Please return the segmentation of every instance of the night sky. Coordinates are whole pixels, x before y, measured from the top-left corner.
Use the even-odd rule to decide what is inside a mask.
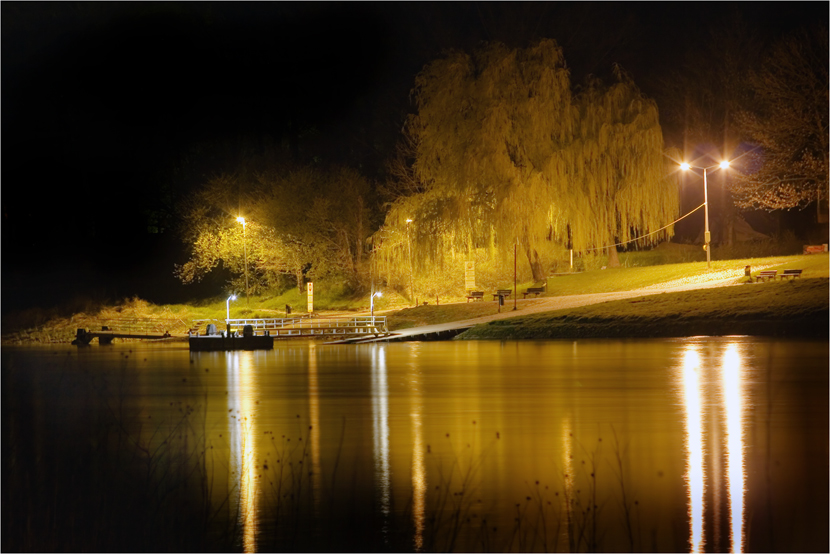
[[[161,302],[220,292],[215,282],[185,289],[172,278],[173,262],[184,262],[182,245],[175,233],[175,203],[212,174],[233,169],[241,149],[254,151],[272,143],[298,147],[322,162],[352,165],[373,180],[383,178],[383,162],[391,156],[405,115],[412,110],[409,93],[419,69],[450,47],[471,50],[483,41],[496,40],[521,48],[542,37],[554,38],[562,45],[576,85],[589,73],[608,78],[615,62],[627,70],[645,93],[660,100],[659,83],[705,40],[711,27],[738,14],[769,40],[806,22],[828,19],[827,2],[659,3],[164,3],[2,3],[2,311],[30,305],[48,305],[78,294],[93,293],[119,297],[135,294]],[[147,232],[152,227],[164,226],[164,233]]]

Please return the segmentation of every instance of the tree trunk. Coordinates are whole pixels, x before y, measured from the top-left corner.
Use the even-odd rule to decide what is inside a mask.
[[[356,246],[355,250],[356,254],[356,267],[360,268],[362,264],[365,244],[364,239],[363,219],[364,213],[364,202],[362,196],[358,196],[358,215],[356,239]]]
[[[616,246],[612,246],[608,248],[608,258],[607,267],[620,267],[620,263],[617,251]]]
[[[526,242],[525,247],[525,252],[532,272],[532,276],[534,283],[545,281],[546,277],[538,252],[534,249],[532,249]]]

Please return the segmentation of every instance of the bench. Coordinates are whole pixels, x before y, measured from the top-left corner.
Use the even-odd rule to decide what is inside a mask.
[[[782,280],[785,278],[789,278],[793,279],[801,277],[802,269],[786,269],[780,276]]]
[[[525,299],[530,294],[535,294],[537,298],[538,297],[540,293],[541,294],[545,292],[545,288],[544,286],[542,287],[531,287],[526,290],[523,294]]]
[[[756,281],[770,280],[774,280],[777,274],[777,270],[766,270],[759,272],[758,277],[757,275]]]
[[[511,295],[512,294],[512,290],[508,289],[500,289],[495,293],[493,293],[493,299],[494,301],[498,299],[500,297],[507,297]]]
[[[483,291],[470,291],[466,298],[469,303],[470,299],[483,301],[484,293]]]

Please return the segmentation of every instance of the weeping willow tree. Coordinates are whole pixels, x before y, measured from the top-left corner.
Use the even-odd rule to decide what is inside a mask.
[[[617,67],[614,71],[618,82],[607,88],[597,81],[591,81],[577,98],[578,129],[570,146],[563,154],[568,158],[566,165],[572,169],[571,182],[579,189],[573,196],[574,210],[567,214],[575,250],[583,252],[608,246],[609,265],[619,265],[615,244],[628,243],[641,236],[645,236],[640,243],[653,244],[670,236],[670,228],[661,233],[652,233],[675,219],[678,215],[679,203],[675,168],[669,156],[664,156],[662,135],[656,103],[642,95],[632,80]]]
[[[412,262],[415,272],[454,263],[482,250],[493,256],[512,254],[512,244],[519,244],[536,282],[546,276],[545,257],[555,245],[585,252],[646,234],[670,222],[677,215],[677,187],[667,180],[657,109],[620,70],[615,84],[606,88],[595,80],[574,96],[562,51],[553,40],[544,40],[527,49],[512,49],[493,43],[471,55],[456,51],[426,66],[416,79],[417,113],[408,120],[406,142],[411,148],[411,179],[419,183],[416,192],[399,197],[391,204],[384,225],[375,237],[384,244],[377,252],[380,266],[391,273]],[[669,230],[645,239],[654,241],[668,236]]]

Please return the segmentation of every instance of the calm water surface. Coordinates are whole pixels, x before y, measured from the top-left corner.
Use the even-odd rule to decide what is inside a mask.
[[[733,337],[684,339],[509,342],[449,342],[332,346],[311,342],[279,343],[269,352],[190,353],[185,345],[120,344],[108,347],[4,349],[22,367],[48,373],[84,374],[105,380],[125,425],[150,445],[182,436],[199,444],[215,506],[238,526],[238,548],[247,551],[278,549],[348,550],[369,547],[385,550],[537,551],[828,551],[828,342]],[[190,410],[188,433],[181,433],[181,422]]]

